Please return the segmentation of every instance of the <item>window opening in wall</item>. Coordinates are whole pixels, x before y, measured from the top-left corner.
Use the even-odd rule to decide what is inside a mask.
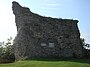
[[[49,47],[54,47],[54,43],[49,43]]]
[[[46,46],[46,43],[41,43],[41,46]]]

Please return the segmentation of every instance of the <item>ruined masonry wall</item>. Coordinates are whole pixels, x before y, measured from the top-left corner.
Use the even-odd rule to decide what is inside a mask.
[[[80,35],[79,30],[77,25],[78,21],[77,20],[67,19],[61,19],[48,17],[44,17],[37,14],[33,13],[28,9],[30,8],[20,6],[17,2],[13,2],[13,7],[12,7],[14,15],[15,15],[15,21],[17,28],[17,35],[15,39],[14,45],[15,51],[15,56],[17,60],[19,59],[26,58],[43,57],[54,57],[52,56],[57,57],[82,57],[82,47],[80,41]]]

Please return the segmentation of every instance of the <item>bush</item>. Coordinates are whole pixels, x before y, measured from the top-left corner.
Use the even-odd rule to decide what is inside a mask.
[[[0,41],[0,63],[7,63],[14,62],[15,61],[15,57],[14,53],[12,49],[12,44],[11,46],[12,43],[11,42],[12,38],[8,39],[7,43],[3,42],[1,43]]]

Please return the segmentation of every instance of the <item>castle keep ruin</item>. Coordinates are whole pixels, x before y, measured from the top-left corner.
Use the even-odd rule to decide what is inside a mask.
[[[15,58],[18,60],[24,58],[31,58],[38,57],[36,58],[43,57],[53,57],[51,56],[58,57],[82,57],[82,46],[80,40],[80,33],[77,25],[78,21],[79,20],[65,19],[61,19],[48,17],[44,17],[37,14],[33,13],[28,9],[30,8],[20,6],[17,2],[14,1],[12,4],[14,5],[12,6],[13,12],[15,16],[15,21],[17,28],[17,35],[14,42]]]

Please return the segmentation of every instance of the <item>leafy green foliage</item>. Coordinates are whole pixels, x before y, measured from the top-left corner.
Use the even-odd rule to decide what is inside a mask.
[[[83,38],[81,38],[81,43],[83,47],[90,48],[90,44],[85,43],[85,39]]]
[[[12,45],[10,44],[12,44],[11,40],[12,40],[11,36],[9,39],[8,38],[6,43],[4,42],[0,42],[0,63],[4,63],[13,62],[15,61],[14,51],[13,53]]]

